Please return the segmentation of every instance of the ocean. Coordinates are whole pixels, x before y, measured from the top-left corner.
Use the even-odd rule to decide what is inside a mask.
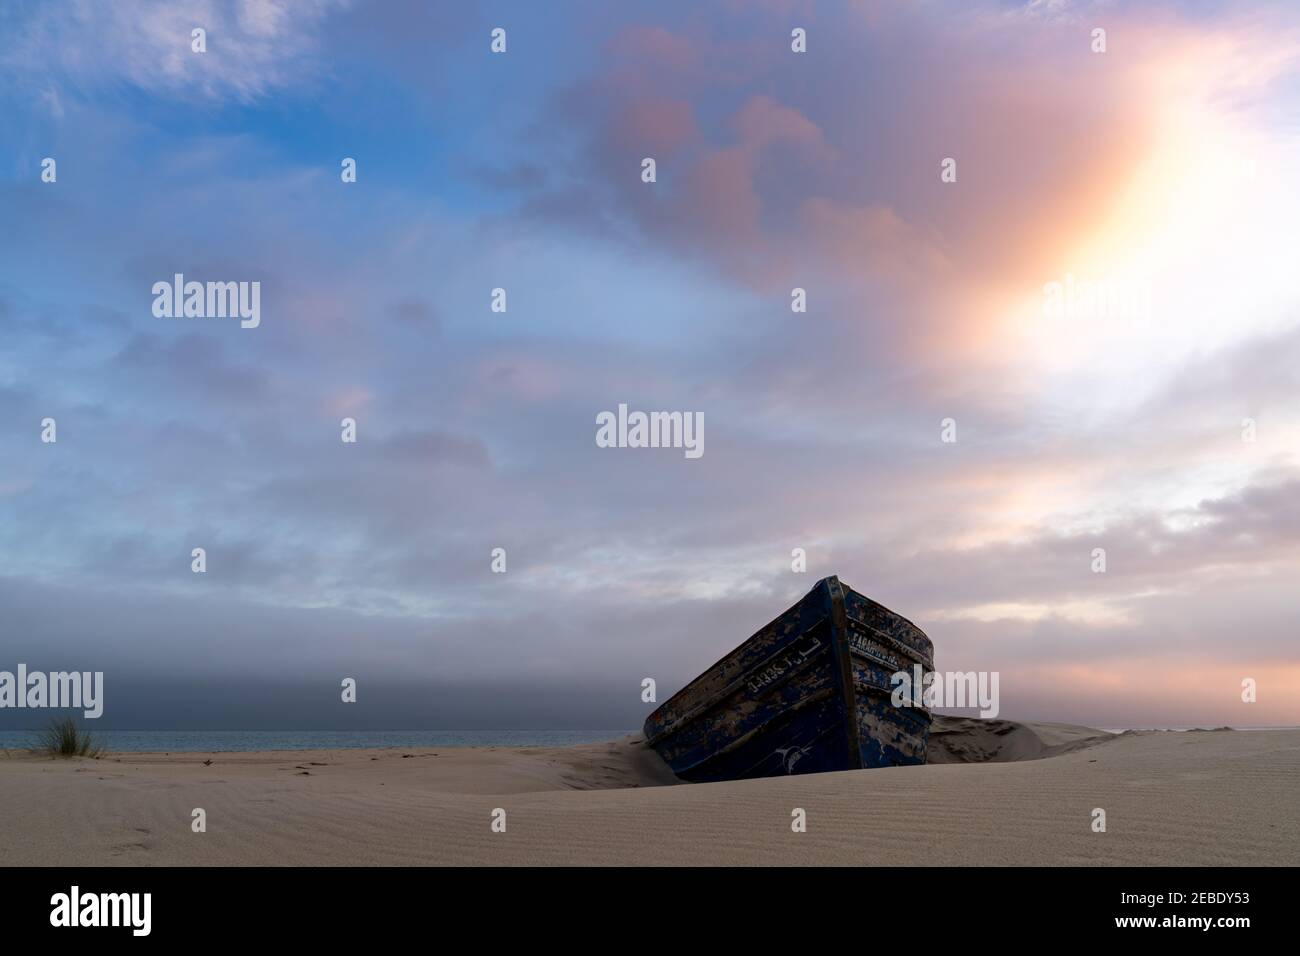
[[[616,739],[632,732],[628,730],[467,730],[286,731],[234,730],[170,731],[107,730],[94,732],[95,736],[111,752],[205,752],[397,747],[415,748],[563,746]],[[35,745],[38,731],[0,731],[0,749],[24,749]]]

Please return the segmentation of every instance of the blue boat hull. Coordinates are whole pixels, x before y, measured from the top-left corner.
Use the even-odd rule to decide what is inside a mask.
[[[929,712],[921,707],[897,707],[891,702],[892,675],[918,664],[927,672],[933,669],[933,646],[918,627],[829,577],[821,582],[803,599],[655,710],[644,725],[646,739],[682,780],[703,782],[924,763],[931,719]]]

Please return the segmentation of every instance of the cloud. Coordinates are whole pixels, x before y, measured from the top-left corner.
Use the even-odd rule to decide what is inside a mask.
[[[11,16],[15,22],[0,45],[0,67],[15,82],[29,82],[37,71],[84,95],[110,92],[124,85],[174,99],[250,102],[315,78],[322,71],[318,34],[323,20],[347,5],[348,0],[181,0],[125,0],[107,5],[89,0],[71,0],[65,3],[27,5]],[[198,27],[207,32],[207,53],[191,51],[191,31]],[[59,88],[49,87],[42,93],[56,117],[62,117]]]
[[[436,329],[439,323],[435,309],[428,301],[420,298],[407,298],[392,303],[389,307],[389,314],[395,319],[402,322],[431,326]]]

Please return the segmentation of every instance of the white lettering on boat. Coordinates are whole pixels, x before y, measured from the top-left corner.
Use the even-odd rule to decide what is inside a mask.
[[[822,646],[821,638],[813,637],[810,642],[785,654],[785,655],[769,664],[746,681],[749,692],[754,693],[774,683],[787,673],[802,664]]]
[[[904,670],[906,666],[899,658],[888,650],[885,646],[863,634],[856,632],[851,632],[849,639],[850,649],[870,659],[889,667],[894,671]]]

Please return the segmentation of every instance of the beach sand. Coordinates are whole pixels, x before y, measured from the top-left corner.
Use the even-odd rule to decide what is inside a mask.
[[[445,748],[193,754],[112,754],[100,759],[50,759],[16,751],[0,752],[0,865],[555,864],[1052,864],[1203,865],[1300,864],[1300,730],[1107,733],[1070,725],[938,718],[928,765],[699,785],[680,785],[640,738],[561,748]],[[807,832],[791,832],[792,809],[806,811]],[[206,810],[207,832],[191,832],[191,812]],[[1107,832],[1092,832],[1093,808],[1105,809]],[[491,832],[491,814],[506,810],[506,833]]]

